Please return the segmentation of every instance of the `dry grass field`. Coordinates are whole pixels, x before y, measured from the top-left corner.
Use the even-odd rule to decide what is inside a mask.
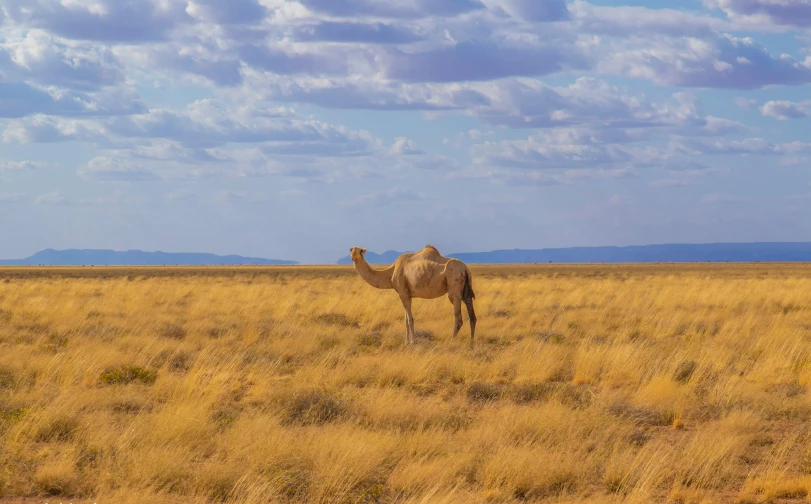
[[[414,313],[419,337],[415,346],[405,347],[403,311],[395,292],[371,289],[351,267],[205,268],[0,268],[0,503],[27,497],[30,502],[162,503],[167,502],[459,503],[512,502],[796,502],[809,500],[811,478],[811,265],[690,265],[472,266],[479,319],[475,347],[468,347],[468,326],[452,341],[453,311],[448,300],[415,300]]]

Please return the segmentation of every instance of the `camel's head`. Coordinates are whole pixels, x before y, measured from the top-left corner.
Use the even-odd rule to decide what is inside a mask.
[[[352,247],[350,250],[350,257],[353,262],[356,262],[362,259],[367,250],[364,248],[359,247],[355,246],[357,247]]]

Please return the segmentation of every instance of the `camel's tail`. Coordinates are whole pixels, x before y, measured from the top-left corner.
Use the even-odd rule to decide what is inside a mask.
[[[475,294],[472,287],[472,280],[470,271],[466,269],[465,274],[465,281],[462,294],[462,300],[470,300],[475,299]]]

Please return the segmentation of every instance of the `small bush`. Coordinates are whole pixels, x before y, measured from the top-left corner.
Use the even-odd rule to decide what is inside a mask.
[[[162,325],[159,329],[158,332],[160,336],[167,339],[182,340],[186,337],[187,331],[181,326],[177,324],[170,323]]]
[[[366,347],[380,347],[383,341],[383,337],[378,331],[369,332],[360,334],[357,339],[359,345]]]
[[[152,410],[151,405],[137,402],[135,401],[124,400],[115,402],[111,406],[112,411],[117,413],[130,414],[136,414],[144,410],[148,411]]]
[[[146,384],[151,384],[155,382],[157,375],[155,371],[135,366],[123,366],[121,367],[107,370],[100,375],[99,380],[101,383],[109,385],[118,384],[129,384],[137,381]]]
[[[78,476],[75,470],[69,466],[65,465],[47,465],[38,469],[34,477],[34,483],[38,491],[48,496],[71,496],[80,493]]]
[[[510,396],[515,403],[520,404],[524,404],[546,399],[548,398],[553,388],[550,384],[544,383],[531,382],[516,385],[512,388]]]
[[[693,360],[689,360],[681,362],[675,371],[673,377],[674,381],[683,383],[688,381],[693,374],[698,364]]]
[[[4,367],[0,367],[0,390],[5,389],[12,389],[16,384],[16,378],[15,374],[11,369]]]
[[[50,420],[39,427],[33,439],[38,442],[65,442],[73,439],[79,424],[75,418],[60,416]]]
[[[314,317],[315,321],[323,325],[343,327],[350,327],[359,328],[360,326],[356,320],[351,319],[344,314],[340,313],[326,313]]]
[[[191,367],[194,359],[188,352],[178,352],[168,359],[167,366],[170,371],[178,373],[184,373],[188,371]]]
[[[0,421],[12,422],[19,421],[29,413],[30,413],[31,409],[26,407],[8,407],[4,406],[0,408]]]
[[[499,385],[490,383],[480,382],[473,382],[468,388],[466,394],[469,401],[483,403],[497,400],[501,397],[502,389]]]
[[[306,390],[294,394],[285,402],[282,419],[284,424],[292,424],[307,425],[327,423],[336,420],[344,414],[347,409],[344,402],[328,391],[320,390]]]

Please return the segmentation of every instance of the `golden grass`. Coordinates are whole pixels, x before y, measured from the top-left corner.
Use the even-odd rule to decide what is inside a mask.
[[[811,489],[811,268],[807,265],[473,266],[479,321],[474,349],[467,347],[468,326],[452,341],[453,310],[447,300],[415,300],[418,345],[405,347],[403,311],[394,292],[371,289],[348,267],[207,268],[0,268],[0,500],[18,498],[100,503],[183,502],[449,503],[524,502],[787,502],[808,500]]]

